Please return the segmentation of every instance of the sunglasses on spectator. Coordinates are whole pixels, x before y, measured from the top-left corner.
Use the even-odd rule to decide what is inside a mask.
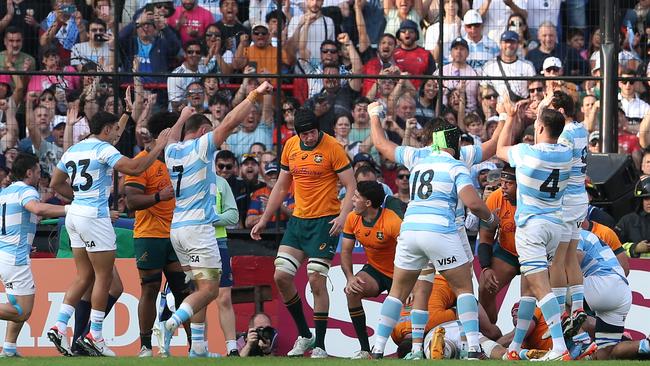
[[[233,168],[233,164],[223,164],[220,163],[216,165],[219,170],[229,170]]]
[[[334,48],[328,48],[326,49],[321,49],[321,52],[324,53],[328,53],[333,54],[338,53],[338,50]]]
[[[141,28],[147,26],[154,26],[154,23],[152,22],[143,22],[145,23],[141,23],[137,24],[136,28]]]
[[[545,90],[544,89],[543,87],[536,87],[538,88],[534,88],[528,89],[529,93],[541,93]]]
[[[559,72],[560,70],[560,68],[558,67],[549,67],[544,70],[547,72]]]
[[[253,35],[258,36],[264,36],[268,35],[268,32],[266,31],[255,31],[254,30]]]
[[[203,90],[197,89],[193,90],[188,90],[188,94],[191,95],[203,94],[204,93]]]
[[[471,28],[477,28],[481,26],[483,24],[479,23],[475,23],[477,24],[465,24],[466,27]]]
[[[498,97],[498,95],[494,94],[489,94],[491,95],[487,95],[483,96],[483,99],[487,100],[492,99],[497,99]]]
[[[620,81],[620,83],[626,85],[633,84],[634,82],[635,81],[627,80],[622,80],[624,81]]]
[[[642,118],[627,118],[628,122],[628,124],[635,125],[640,124],[640,123],[642,120]]]
[[[397,175],[398,179],[402,180],[404,179],[408,179],[410,178],[410,174],[399,174]]]
[[[291,107],[287,108],[283,108],[282,111],[283,113],[294,112],[295,110],[295,108]]]
[[[199,50],[188,50],[187,49],[186,54],[191,55],[200,55],[201,53],[201,51]]]
[[[212,37],[221,38],[221,34],[220,33],[216,33],[210,32],[212,33],[205,33],[205,37],[207,38]]]

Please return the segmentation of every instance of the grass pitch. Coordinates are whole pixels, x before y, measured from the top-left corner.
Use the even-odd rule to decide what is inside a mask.
[[[382,366],[406,366],[419,363],[423,365],[426,360],[420,361],[406,361],[397,359],[369,360],[351,360],[334,358],[315,360],[306,358],[266,357],[203,359],[189,359],[180,357],[166,358],[152,358],[144,359],[133,357],[105,358],[93,358],[85,357],[73,358],[57,357],[51,358],[34,357],[30,358],[10,358],[0,359],[0,365],[23,366],[54,366],[58,365],[73,366],[134,366],[157,365],[172,366],[181,363],[185,366],[213,365],[235,366],[351,366],[360,364]],[[522,364],[529,361],[501,361],[497,360],[481,361],[443,360],[439,361],[428,361],[441,366],[451,365],[455,366],[468,365],[477,365],[477,361],[480,365],[503,365],[514,362]],[[646,361],[619,361],[575,361],[586,365],[601,366],[642,366],[642,362],[647,365]]]

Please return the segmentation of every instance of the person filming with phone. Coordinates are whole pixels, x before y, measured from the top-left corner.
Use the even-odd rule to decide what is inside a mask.
[[[64,64],[68,64],[73,46],[77,43],[87,42],[89,38],[84,19],[72,0],[56,0],[53,9],[41,23],[41,28],[39,32],[39,43],[42,48],[51,44],[56,45],[61,60]]]
[[[107,26],[104,20],[95,17],[88,25],[89,41],[76,44],[72,49],[71,60],[70,64],[75,67],[80,71],[84,64],[92,62],[98,65],[100,71],[111,71],[113,68],[113,46],[114,40],[113,36],[107,33]]]

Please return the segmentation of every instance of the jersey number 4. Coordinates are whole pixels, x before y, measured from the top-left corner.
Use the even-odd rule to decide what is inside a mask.
[[[553,169],[547,179],[541,184],[539,188],[540,192],[550,193],[550,198],[555,198],[559,190],[559,169]]]
[[[72,170],[71,179],[71,186],[74,191],[86,191],[90,189],[93,183],[93,177],[86,172],[90,164],[90,159],[81,159],[77,164],[73,161],[69,161],[65,164],[66,168],[70,169]],[[82,185],[75,185],[74,182],[76,177],[78,165],[81,169],[80,176],[86,179],[86,183]]]
[[[430,169],[423,172],[419,171],[415,171],[414,175],[410,191],[411,191],[411,195],[410,199],[413,200],[417,197],[422,200],[425,200],[429,198],[433,192],[433,187],[432,183],[434,176],[434,171]]]

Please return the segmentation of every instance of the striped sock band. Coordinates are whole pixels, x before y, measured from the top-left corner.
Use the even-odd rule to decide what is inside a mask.
[[[457,297],[457,305],[458,317],[462,324],[466,335],[468,346],[468,351],[479,351],[480,349],[479,333],[478,314],[478,304],[476,299],[472,293],[464,293]]]
[[[396,324],[399,318],[403,303],[398,299],[391,296],[387,296],[382,305],[380,311],[380,315],[373,352],[383,354],[387,340]]]
[[[526,296],[521,297],[517,315],[517,322],[514,337],[509,347],[509,351],[519,351],[527,333],[533,318],[536,305],[536,300],[534,297]]]
[[[94,340],[99,340],[103,339],[102,333],[103,323],[106,312],[92,309],[90,315],[91,326],[90,327],[90,332]]]

